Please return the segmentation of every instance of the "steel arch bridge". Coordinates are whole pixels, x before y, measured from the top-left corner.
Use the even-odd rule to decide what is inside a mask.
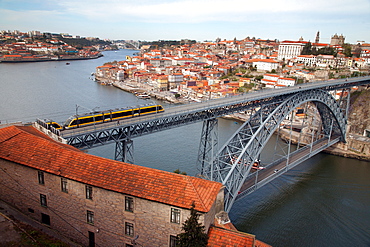
[[[164,113],[127,119],[119,124],[115,122],[109,122],[70,130],[56,131],[58,137],[64,139],[66,143],[80,149],[86,149],[111,143],[116,143],[116,150],[115,159],[133,163],[133,138],[185,125],[203,121],[203,129],[201,134],[198,159],[199,176],[221,182],[225,187],[225,209],[229,212],[235,200],[252,192],[261,187],[300,163],[339,141],[345,142],[346,128],[346,119],[349,102],[349,93],[352,87],[363,86],[370,84],[370,76],[360,78],[353,78],[307,83],[281,89],[267,89],[246,94],[198,103],[167,108]],[[252,170],[253,164],[259,157],[263,148],[274,132],[285,119],[295,108],[307,102],[314,105],[316,115],[320,117],[321,126],[311,132],[312,138],[305,146],[290,153],[290,146],[287,154],[267,165],[265,170]],[[238,113],[242,111],[251,111],[250,118],[229,140],[219,151],[218,147],[217,118],[230,114]],[[342,100],[337,101],[330,95],[334,92],[341,91]],[[347,92],[348,97],[344,97]]]
[[[208,150],[201,153],[200,156],[201,176],[207,179],[220,182],[225,185],[225,211],[230,211],[233,203],[238,196],[243,185],[252,172],[252,166],[258,160],[262,150],[272,135],[279,126],[283,120],[287,118],[294,109],[307,102],[312,102],[316,107],[321,117],[323,134],[322,139],[330,140],[336,138],[335,141],[321,146],[321,150],[330,145],[340,140],[345,142],[346,128],[346,114],[335,99],[326,91],[316,89],[295,94],[283,100],[266,105],[261,105],[258,111],[250,117],[218,152],[213,158],[211,152],[215,144],[213,131],[215,127],[214,119],[203,125],[203,131],[204,139],[201,143],[201,150]],[[311,153],[306,159],[312,156]]]

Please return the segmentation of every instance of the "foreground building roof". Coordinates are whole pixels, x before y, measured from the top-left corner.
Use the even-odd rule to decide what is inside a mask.
[[[208,212],[210,209],[222,187],[221,183],[211,181],[140,166],[116,161],[87,154],[73,147],[54,141],[31,126],[12,126],[0,129],[0,158],[6,160],[83,183],[124,194],[131,195],[136,197],[183,208],[190,209],[193,202],[195,203],[195,209],[201,212]]]
[[[239,246],[248,247],[271,247],[271,246],[263,242],[256,239],[254,235],[238,231],[233,229],[229,229],[221,227],[216,226],[212,226],[209,230],[208,237],[209,235],[208,246],[213,247],[241,247]]]

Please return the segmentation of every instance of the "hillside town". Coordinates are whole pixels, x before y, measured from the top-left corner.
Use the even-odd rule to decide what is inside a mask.
[[[122,61],[112,61],[96,68],[95,79],[103,84],[113,85],[128,91],[145,93],[149,95],[160,95],[171,102],[186,101],[200,101],[217,98],[263,88],[280,88],[302,83],[365,75],[369,74],[370,62],[370,44],[361,41],[354,45],[346,44],[344,35],[332,35],[330,44],[320,43],[319,31],[314,42],[304,41],[302,37],[297,41],[262,40],[248,37],[242,40],[224,40],[218,39],[213,42],[199,42],[173,46],[159,46],[143,45],[137,55]]]
[[[11,244],[22,240],[14,229],[15,225],[26,234],[25,228],[38,235],[38,231],[47,234],[53,243],[57,239],[67,244],[59,246],[178,246],[182,236],[187,233],[186,228],[192,221],[206,241],[198,246],[235,246],[268,247],[272,245],[259,240],[259,236],[240,231],[235,227],[224,207],[225,201],[225,184],[187,175],[179,172],[169,172],[96,156],[51,138],[55,133],[38,121],[30,125],[20,125],[0,126],[0,167],[2,188],[0,194],[0,232],[6,233]],[[370,75],[370,44],[362,41],[352,45],[345,42],[344,35],[332,35],[330,44],[320,43],[319,31],[314,42],[306,41],[302,38],[297,41],[264,40],[248,37],[242,40],[221,40],[198,42],[182,41],[180,45],[141,44],[140,50],[121,61],[113,61],[97,67],[93,74],[96,81],[105,85],[111,85],[136,94],[138,98],[156,97],[174,103],[199,102],[267,88],[276,89],[317,81]],[[0,31],[0,62],[30,62],[96,58],[102,55],[101,51],[118,49],[114,43],[93,38],[83,38],[66,34],[54,34],[35,31],[24,33],[17,31]],[[352,97],[358,99],[356,109],[351,109],[353,126],[348,126],[349,130],[356,128],[356,132],[365,131],[363,136],[357,137],[349,136],[347,146],[343,147],[346,157],[358,158],[364,152],[368,161],[369,146],[367,138],[370,133],[366,124],[368,113],[367,105],[369,94]],[[302,133],[309,133],[311,126],[307,126]],[[340,153],[337,147],[333,146],[333,153]],[[118,120],[116,128],[121,128]],[[33,236],[25,236],[34,241]]]
[[[103,41],[93,37],[83,38],[79,36],[73,36],[66,34],[43,33],[39,31],[20,32],[19,30],[10,31],[1,30],[0,33],[0,62],[32,62],[45,61],[89,59],[98,58],[102,56],[101,51],[105,50],[116,49],[112,47],[110,42]]]

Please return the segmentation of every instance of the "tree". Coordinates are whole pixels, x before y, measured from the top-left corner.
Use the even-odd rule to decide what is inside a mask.
[[[187,173],[186,172],[182,172],[178,169],[177,168],[174,172],[174,173],[183,175],[187,175]]]
[[[352,47],[351,45],[346,43],[346,44],[343,45],[344,51],[344,55],[347,57],[352,57]]]
[[[208,236],[205,232],[205,226],[198,222],[199,216],[200,214],[195,210],[195,206],[194,201],[191,208],[190,216],[184,223],[182,227],[183,232],[177,235],[177,241],[176,246],[183,247],[203,247],[207,245],[208,240]]]
[[[310,42],[309,42],[305,44],[302,50],[301,54],[304,55],[311,55],[312,53],[312,46]]]

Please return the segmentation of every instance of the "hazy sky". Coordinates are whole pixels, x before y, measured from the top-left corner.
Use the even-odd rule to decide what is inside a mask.
[[[320,31],[320,42],[329,43],[331,36],[335,34],[343,34],[346,38],[346,42],[353,43],[360,40],[370,43],[370,0],[253,0],[119,0],[0,0],[0,30],[18,30],[24,32],[32,30],[37,30],[42,32],[65,33],[87,37],[97,37],[104,39],[163,40],[193,39],[199,41],[220,39],[242,39],[248,36],[265,39],[298,40],[301,36],[307,41],[314,41],[317,31]]]

